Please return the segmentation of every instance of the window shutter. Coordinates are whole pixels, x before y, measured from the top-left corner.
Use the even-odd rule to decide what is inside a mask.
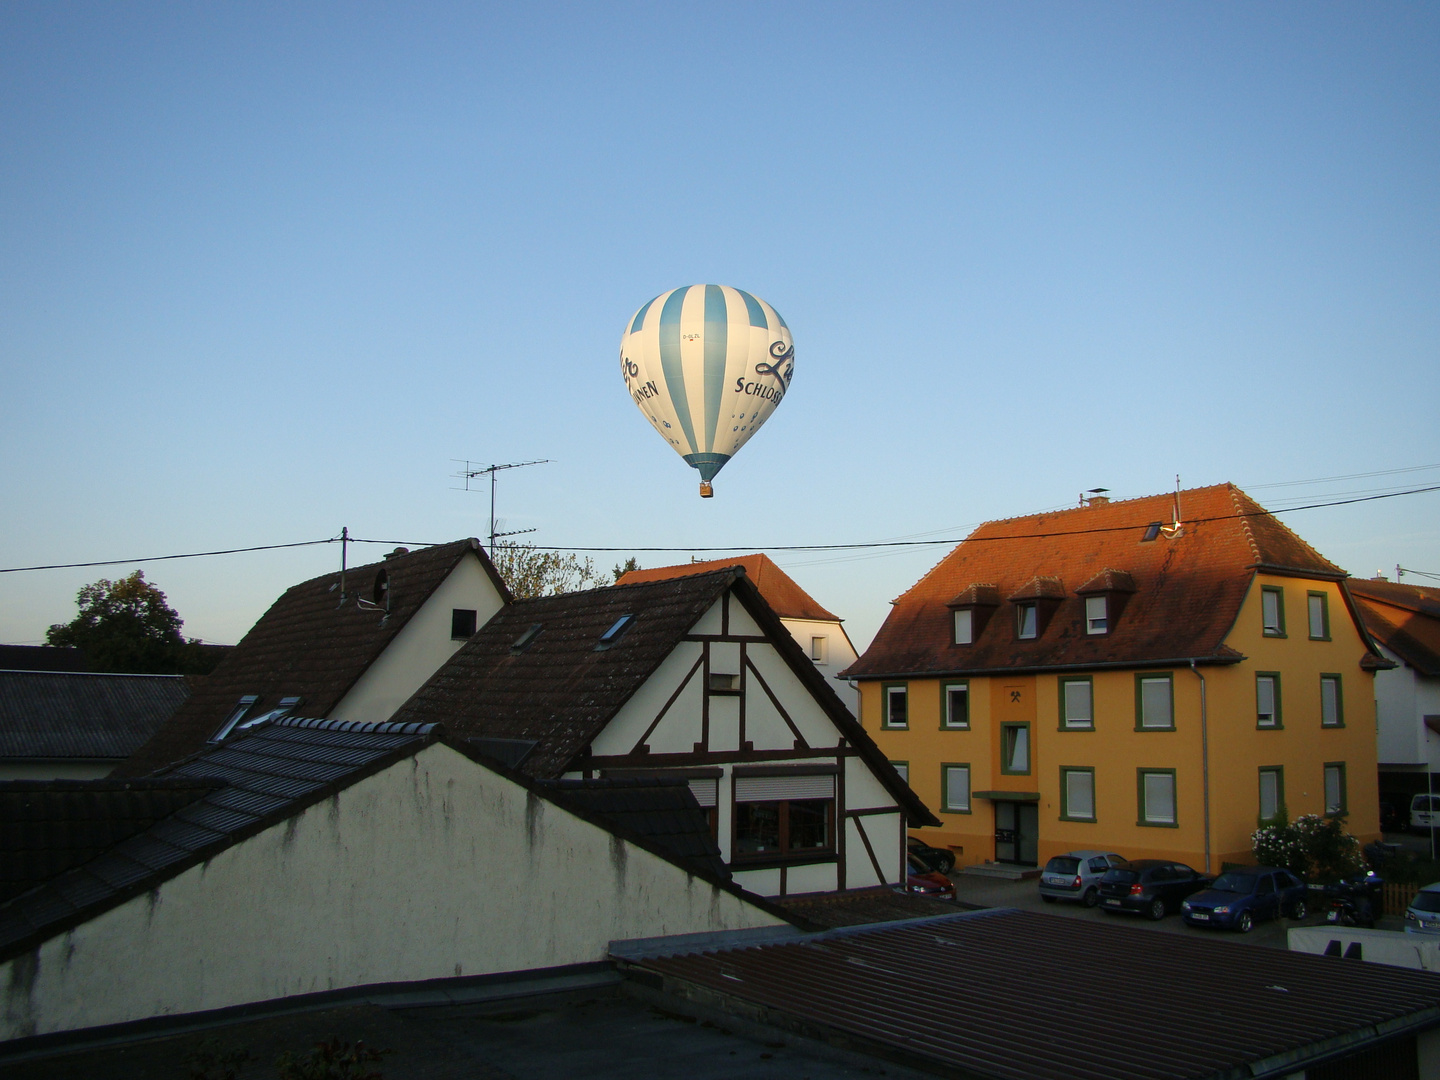
[[[834,797],[835,779],[833,775],[760,776],[759,777],[747,776],[736,777],[734,783],[735,799],[736,803],[810,799],[826,799]]]
[[[718,778],[712,778],[690,779],[688,784],[697,801],[702,808],[716,807],[718,800]]]

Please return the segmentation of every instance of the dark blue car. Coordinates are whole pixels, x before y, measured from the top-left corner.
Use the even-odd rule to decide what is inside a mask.
[[[1271,867],[1251,866],[1223,873],[1209,888],[1186,899],[1182,905],[1182,916],[1187,925],[1212,926],[1249,932],[1257,922],[1286,915],[1303,920],[1307,910],[1307,886],[1288,870]]]

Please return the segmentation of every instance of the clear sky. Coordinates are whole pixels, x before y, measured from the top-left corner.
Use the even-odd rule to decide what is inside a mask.
[[[842,556],[773,551],[778,545],[960,537],[979,521],[1074,504],[1080,491],[1103,485],[1119,499],[1232,479],[1269,507],[1440,483],[1440,4],[695,4],[9,3],[0,19],[0,567],[140,556],[355,535],[419,543],[487,533],[488,497],[454,490],[454,461],[554,460],[501,481],[500,517],[542,545],[765,547],[866,645],[895,597],[942,556],[944,547]],[[624,321],[657,292],[702,281],[750,289],[782,312],[797,342],[794,385],[769,423],[719,475],[713,501],[628,400],[615,359]],[[339,565],[336,547],[146,565],[195,636],[235,642],[286,586]],[[1440,492],[1284,516],[1300,534],[1357,576],[1398,565],[1440,573]],[[77,587],[117,568],[0,574],[0,642],[40,642],[47,624],[70,619]],[[644,566],[688,559],[642,552]]]

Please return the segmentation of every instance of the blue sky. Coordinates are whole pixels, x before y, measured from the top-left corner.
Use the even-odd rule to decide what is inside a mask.
[[[126,557],[355,535],[421,543],[487,532],[488,499],[454,490],[454,461],[554,460],[503,479],[499,515],[543,545],[777,545],[959,537],[978,521],[1067,505],[1092,486],[1124,498],[1232,479],[1269,507],[1440,483],[1440,121],[1440,8],[1432,4],[649,4],[10,4],[0,8],[0,567]],[[718,477],[713,501],[629,402],[614,359],[626,317],[659,291],[700,281],[731,284],[762,296],[782,313],[796,337],[796,377],[782,408]],[[335,547],[147,565],[196,636],[234,642],[286,586],[339,565]],[[1285,515],[1299,533],[1357,576],[1397,564],[1440,573],[1440,492]],[[868,643],[893,598],[943,555],[942,547],[854,554],[775,553],[781,564]],[[46,625],[72,617],[75,589],[123,567],[0,575],[0,642],[40,642]],[[642,553],[645,566],[688,558]]]

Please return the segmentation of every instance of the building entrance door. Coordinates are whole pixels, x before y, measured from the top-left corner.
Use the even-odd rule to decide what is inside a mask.
[[[995,835],[995,861],[1028,866],[1038,865],[1038,804],[1031,802],[1006,801],[994,802],[996,824]]]

